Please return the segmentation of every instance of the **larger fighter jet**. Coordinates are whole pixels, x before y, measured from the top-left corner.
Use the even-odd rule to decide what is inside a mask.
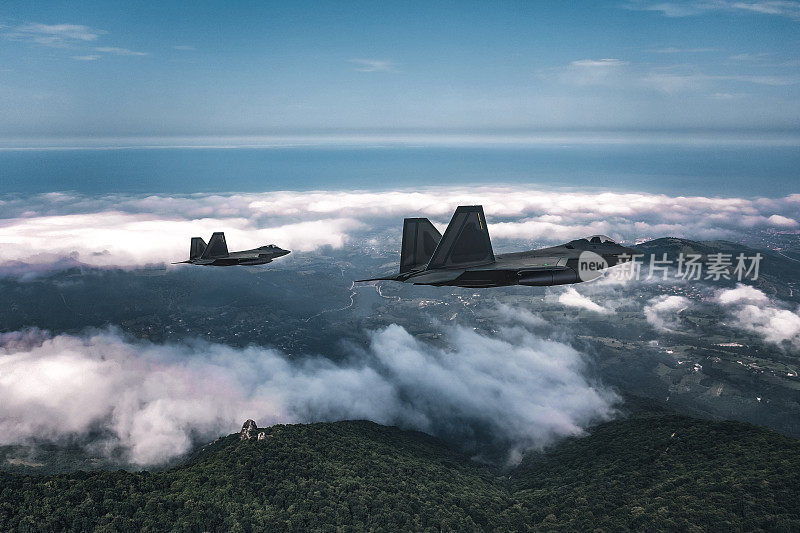
[[[359,281],[391,280],[423,285],[473,287],[490,287],[516,285],[543,286],[578,283],[599,277],[602,270],[630,259],[636,250],[623,246],[604,236],[598,235],[571,241],[563,245],[535,250],[494,255],[482,206],[458,206],[443,236],[438,231],[427,218],[405,218],[401,250],[400,272],[395,276],[368,279]]]
[[[185,263],[208,266],[258,265],[269,263],[275,258],[287,255],[290,251],[282,249],[272,244],[254,249],[229,253],[223,232],[214,232],[207,246],[203,238],[195,237],[191,239],[189,260],[172,264]]]

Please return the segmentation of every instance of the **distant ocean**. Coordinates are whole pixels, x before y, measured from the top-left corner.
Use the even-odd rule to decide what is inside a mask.
[[[603,189],[682,195],[776,197],[800,192],[800,148],[796,145],[700,144],[589,144],[551,144],[531,146],[310,146],[227,148],[177,148],[51,149],[0,150],[0,193],[26,194],[59,191],[75,191],[87,194],[120,193],[163,194],[295,190],[392,189],[447,185],[497,186],[502,184],[560,188]]]

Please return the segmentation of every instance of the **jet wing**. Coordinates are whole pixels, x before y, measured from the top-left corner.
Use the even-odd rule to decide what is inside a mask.
[[[489,269],[506,270],[549,269],[563,267],[567,266],[568,257],[564,256],[542,255],[542,256],[526,252],[522,254],[505,254],[497,256],[495,264],[484,267],[477,267],[469,269],[471,270],[478,270]]]
[[[466,271],[463,269],[455,269],[451,270],[447,270],[441,270],[425,271],[421,274],[417,276],[413,276],[408,280],[414,284],[434,284],[452,281],[462,275]]]

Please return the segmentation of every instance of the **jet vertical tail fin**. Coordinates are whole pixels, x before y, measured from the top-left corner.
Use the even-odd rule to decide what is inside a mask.
[[[203,252],[200,258],[202,259],[206,259],[214,257],[223,257],[228,255],[228,250],[224,234],[224,232],[214,232],[208,244],[208,245]]]
[[[495,260],[482,206],[458,206],[443,236],[428,263],[428,269],[445,268],[455,268],[481,265],[491,263]]]
[[[404,221],[401,251],[400,274],[423,267],[426,265],[434,252],[442,237],[440,233],[427,218],[406,218]]]
[[[189,260],[195,260],[200,258],[207,247],[206,243],[202,238],[198,237],[191,238],[190,253]]]

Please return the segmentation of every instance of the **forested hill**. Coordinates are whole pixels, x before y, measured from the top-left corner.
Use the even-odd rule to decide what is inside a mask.
[[[195,452],[183,465],[163,472],[80,472],[47,477],[0,473],[0,530],[35,531],[93,530],[110,531],[247,531],[254,530],[427,531],[600,529],[608,531],[700,528],[723,531],[760,529],[790,531],[800,530],[800,441],[749,425],[662,415],[611,422],[595,427],[587,437],[565,440],[544,454],[529,454],[517,468],[505,473],[477,463],[427,435],[361,421],[276,426],[251,432],[252,437],[241,441],[239,433],[225,437]]]

